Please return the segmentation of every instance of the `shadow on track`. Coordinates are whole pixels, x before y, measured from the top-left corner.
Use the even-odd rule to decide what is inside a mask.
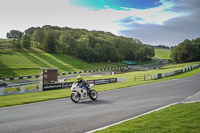
[[[101,100],[97,100],[93,101],[90,100],[86,101],[82,101],[76,104],[84,104],[93,105],[106,104],[113,104],[113,101]]]

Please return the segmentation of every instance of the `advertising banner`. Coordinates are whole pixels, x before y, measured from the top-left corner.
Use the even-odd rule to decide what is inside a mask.
[[[62,84],[62,88],[71,88],[71,87],[73,83],[74,82],[67,82]]]
[[[17,94],[21,93],[20,92],[20,87],[15,87],[11,88],[5,88],[3,94],[4,95]]]
[[[86,82],[89,84],[94,84],[94,80],[90,80]]]
[[[24,93],[30,92],[34,92],[39,91],[39,86],[34,85],[36,86],[31,85],[33,86],[25,86],[24,91],[26,92]],[[21,91],[21,93],[22,93],[22,92]]]
[[[112,83],[117,82],[117,78],[112,78],[112,80],[111,78],[109,82]]]
[[[50,90],[61,89],[62,87],[62,83],[58,83],[54,84],[49,84],[43,85],[43,90],[45,91],[46,90]]]
[[[98,80],[94,80],[94,83],[95,85],[104,84],[110,83],[110,80],[108,79],[102,79]]]

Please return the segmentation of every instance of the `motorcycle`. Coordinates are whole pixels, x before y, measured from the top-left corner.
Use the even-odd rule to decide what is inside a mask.
[[[75,82],[72,84],[71,91],[71,100],[75,103],[79,102],[80,99],[85,99],[89,98],[94,101],[95,100],[97,99],[98,95],[98,93],[93,89],[90,88],[94,85],[92,84],[90,84],[88,91],[85,89],[80,87],[77,82]]]

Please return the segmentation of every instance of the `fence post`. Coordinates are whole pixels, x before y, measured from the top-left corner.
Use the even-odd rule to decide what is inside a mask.
[[[39,84],[39,91],[43,91],[43,85],[41,84]]]
[[[0,88],[0,95],[3,95],[4,93],[4,88]]]
[[[25,93],[25,86],[21,86],[20,89],[20,93]]]

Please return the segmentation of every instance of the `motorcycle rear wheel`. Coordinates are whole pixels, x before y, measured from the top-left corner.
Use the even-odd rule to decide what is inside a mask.
[[[80,93],[79,95],[76,91],[75,93],[71,93],[71,100],[75,103],[79,102],[81,95],[80,97]]]

